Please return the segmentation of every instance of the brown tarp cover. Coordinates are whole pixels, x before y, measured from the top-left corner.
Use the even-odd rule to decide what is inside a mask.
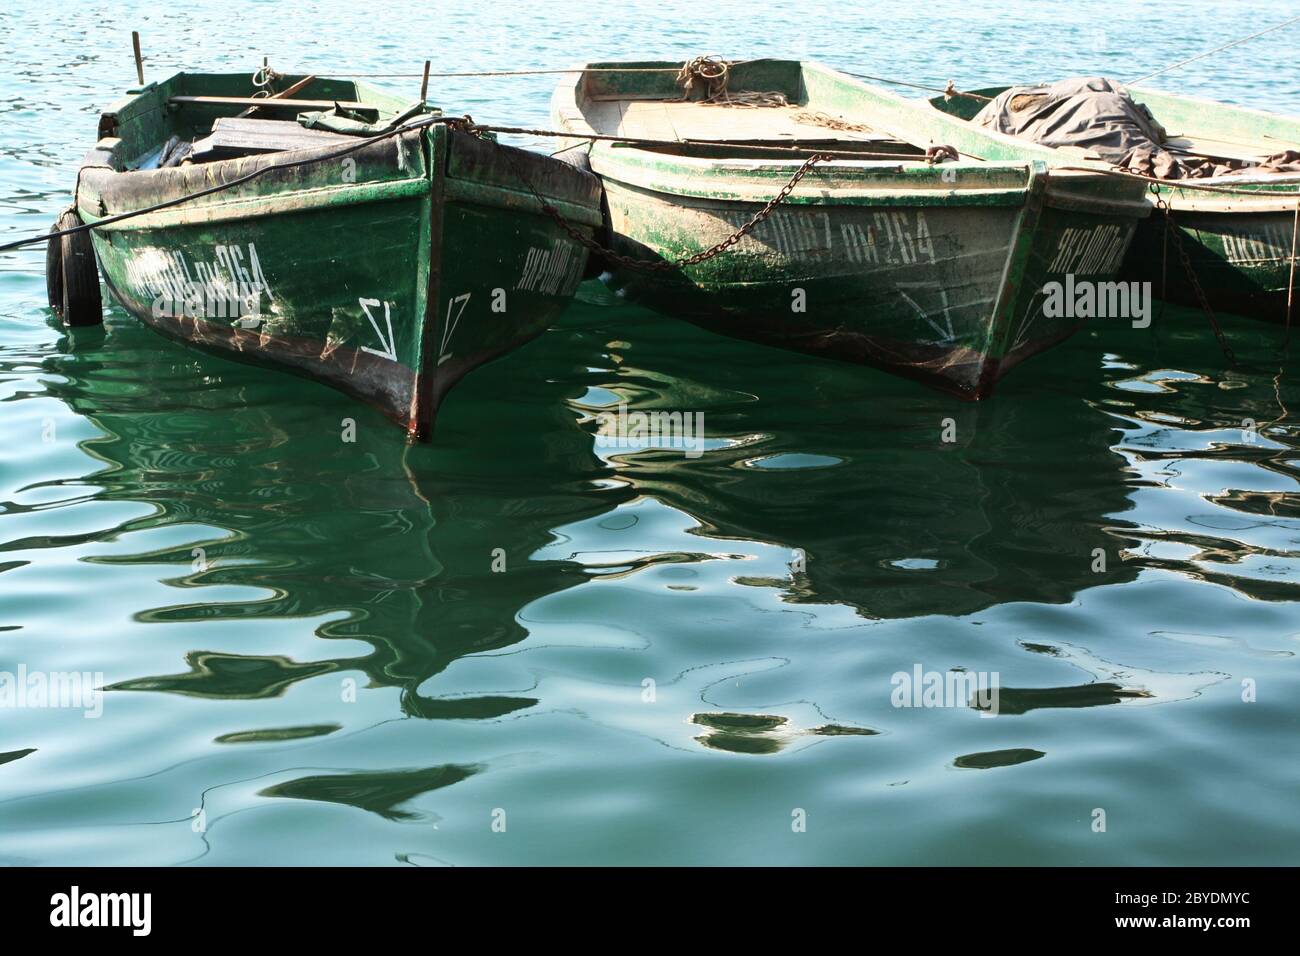
[[[1289,150],[1266,157],[1257,163],[1200,156],[1167,144],[1167,133],[1146,107],[1134,101],[1121,84],[1103,77],[1071,78],[1046,85],[1009,88],[987,104],[971,122],[1050,147],[1080,147],[1121,168],[1164,179],[1198,178],[1238,173],[1300,172],[1300,151]]]

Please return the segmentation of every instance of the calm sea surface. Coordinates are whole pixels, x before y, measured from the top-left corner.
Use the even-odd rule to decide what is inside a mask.
[[[0,256],[0,672],[102,672],[102,717],[71,709],[0,708],[0,863],[336,863],[386,865],[569,863],[1283,864],[1300,860],[1300,419],[1300,375],[1280,356],[1281,327],[1224,319],[1241,364],[1228,370],[1200,315],[1172,308],[1146,332],[1104,321],[1010,375],[995,400],[971,406],[879,372],[731,341],[620,302],[590,283],[556,329],[467,379],[443,406],[436,446],[407,449],[397,428],[327,387],[195,353],[159,337],[113,305],[102,330],[64,331],[44,306],[43,248]],[[103,12],[19,0],[0,14],[0,239],[44,230],[67,201],[99,111],[133,83],[129,30],[140,29],[154,79],[176,68],[329,72],[391,72],[562,67],[586,58],[792,55],[872,74],[967,87],[1095,72],[1128,79],[1300,12],[1299,3],[710,3],[439,3],[414,16],[410,3],[123,3]],[[1295,28],[1186,66],[1155,85],[1276,111],[1300,113]],[[596,446],[594,415],[619,404],[704,414],[706,452],[623,452]],[[545,125],[553,76],[435,81],[432,100],[483,121]],[[891,675],[916,669],[999,674],[1003,712],[891,706]],[[358,421],[356,443],[339,441],[343,417]],[[380,81],[415,94],[417,78]],[[938,440],[951,416],[958,440]]]

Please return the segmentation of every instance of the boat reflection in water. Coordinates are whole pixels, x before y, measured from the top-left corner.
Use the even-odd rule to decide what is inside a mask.
[[[851,661],[803,637],[841,631],[847,641],[913,619],[978,625],[1004,605],[1069,605],[1090,589],[1130,582],[1153,567],[1211,580],[1263,601],[1290,600],[1293,588],[1245,567],[1258,551],[1250,539],[1131,519],[1137,494],[1158,487],[1166,442],[1195,440],[1207,422],[1247,415],[1268,422],[1270,410],[1227,389],[1189,389],[1168,370],[1193,336],[1129,365],[1084,342],[1057,350],[1054,368],[1029,371],[994,401],[967,405],[891,375],[733,342],[634,308],[614,312],[586,303],[528,356],[511,356],[465,383],[444,411],[445,441],[436,447],[406,447],[381,418],[325,390],[167,346],[127,321],[111,322],[104,342],[77,333],[48,388],[104,431],[82,445],[106,466],[88,479],[103,500],[147,503],[155,513],[126,521],[106,535],[180,526],[200,529],[180,546],[93,558],[102,563],[186,568],[166,582],[193,599],[159,603],[135,615],[140,622],[188,626],[147,665],[113,684],[113,691],[159,691],[193,698],[267,700],[315,677],[360,678],[365,692],[395,690],[401,716],[472,723],[581,712],[596,725],[680,747],[769,756],[820,743],[845,748],[899,730],[888,702],[888,674],[925,650],[890,640],[856,642]],[[1048,708],[1141,707],[1192,696],[1224,675],[1138,666],[1129,651],[995,629],[959,652],[1007,677],[999,712],[1019,721]],[[479,776],[491,754],[466,743],[467,759],[381,771],[351,769],[353,787],[316,772],[266,783],[264,796],[348,803],[396,821],[410,796]],[[705,424],[699,450],[626,448],[597,432],[619,408],[681,412]],[[227,728],[221,745],[334,735],[345,723],[334,706],[294,710],[302,722]],[[956,768],[995,768],[1033,760],[1038,751],[951,752]],[[1245,489],[1223,491],[1212,506],[1245,514],[1287,505]],[[752,700],[718,691],[740,673],[781,688]],[[645,674],[659,675],[660,709],[629,707]],[[1062,679],[1020,678],[1020,663],[1059,658]],[[295,629],[257,640],[231,639],[284,621]],[[368,721],[392,717],[392,705],[372,693]],[[827,669],[848,665],[856,674],[830,680]],[[1161,414],[1187,428],[1157,431]],[[665,592],[699,592],[695,605]]]
[[[695,460],[672,448],[605,453],[622,482],[701,522],[694,533],[717,542],[761,542],[784,553],[784,567],[769,575],[740,564],[733,577],[736,583],[777,589],[789,604],[845,604],[866,619],[887,619],[929,614],[965,615],[1007,601],[1068,602],[1082,589],[1134,579],[1138,567],[1122,560],[1122,552],[1136,543],[1123,516],[1130,507],[1124,457],[1113,449],[1117,422],[1064,392],[1034,394],[1032,405],[1016,397],[968,405],[866,372],[756,349],[743,367],[715,361],[705,339],[690,336],[694,351],[648,322],[636,328],[636,347],[602,393],[576,405],[592,417],[628,400],[637,408],[702,411],[711,448]],[[1057,483],[1062,463],[1053,455],[1069,443],[1069,484]],[[1096,374],[1081,353],[1067,374]]]
[[[301,661],[285,655],[205,649],[223,641],[214,631],[191,630],[195,645],[179,655],[177,672],[136,677],[113,684],[112,691],[163,691],[206,698],[268,698],[282,695],[295,683],[332,672],[361,672],[372,687],[400,687],[402,712],[424,718],[491,718],[528,708],[537,700],[526,694],[427,695],[419,686],[461,656],[508,647],[528,634],[515,615],[531,601],[586,581],[582,567],[571,561],[532,558],[556,524],[591,517],[611,508],[619,494],[592,494],[592,443],[563,402],[582,391],[563,383],[563,365],[552,367],[562,377],[488,381],[486,390],[469,383],[456,403],[444,447],[408,447],[378,414],[325,391],[159,343],[123,318],[112,322],[107,333],[77,329],[49,390],[89,417],[104,434],[82,444],[105,467],[84,481],[102,488],[99,499],[147,503],[155,512],[113,528],[113,535],[171,526],[202,528],[197,544],[94,559],[105,564],[190,567],[167,581],[190,599],[138,612],[139,621],[163,624],[326,618],[314,632],[348,652]],[[257,733],[229,741],[278,739],[306,734]],[[320,404],[334,405],[336,415],[321,415]],[[354,654],[359,641],[372,645],[368,653]]]

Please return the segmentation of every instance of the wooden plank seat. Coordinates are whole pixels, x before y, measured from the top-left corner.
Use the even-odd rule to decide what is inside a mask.
[[[357,142],[356,138],[332,132],[303,127],[295,121],[228,117],[222,117],[215,121],[210,135],[195,142],[190,158],[195,163],[252,155],[331,145],[345,145]]]

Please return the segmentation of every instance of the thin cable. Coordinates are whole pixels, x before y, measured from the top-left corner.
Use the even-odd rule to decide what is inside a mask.
[[[667,147],[725,145],[752,151],[774,152],[797,159],[796,153],[813,151],[810,147],[762,146],[723,140],[659,140],[530,128],[475,124],[462,117],[439,116],[401,126],[389,131],[362,139],[359,143],[331,153],[286,163],[271,164],[240,177],[199,191],[136,210],[115,215],[60,231],[54,231],[0,245],[0,253],[99,227],[179,205],[185,202],[244,184],[273,169],[286,169],[339,158],[374,142],[405,132],[436,124],[463,125],[465,130],[576,139],[584,141],[602,140],[636,146],[663,146]],[[880,153],[848,150],[838,151],[818,149],[819,154],[846,159],[870,159],[912,162],[928,161],[929,157],[923,154]]]
[[[1051,166],[1052,171],[1071,171],[1100,173],[1116,177],[1132,179],[1177,189],[1186,189],[1250,197],[1255,199],[1286,198],[1288,194],[1266,189],[1249,189],[1203,183],[1193,179],[1163,179],[1115,167],[1074,165]],[[1286,184],[1286,179],[1277,181]]]
[[[1295,285],[1297,250],[1298,241],[1300,241],[1300,189],[1297,193],[1296,207],[1293,219],[1293,233],[1292,237],[1286,307],[1286,331],[1284,345],[1284,350],[1289,350],[1292,324],[1292,315]]]
[[[169,200],[135,210],[106,217],[91,223],[84,223],[78,226],[0,245],[0,253],[74,234],[183,204],[188,201],[238,186],[253,180],[270,171],[289,169],[338,158],[347,155],[375,142],[409,131],[440,123],[463,123],[465,118],[437,116],[429,118],[361,139],[358,143],[328,154],[284,163],[272,163],[232,180]]]
[[[846,75],[862,79],[943,94],[947,96],[959,96],[983,102],[991,102],[992,98],[978,94],[956,90],[952,85],[951,80],[948,87],[944,88],[933,87],[889,78],[857,73],[845,70],[840,70]]]
[[[431,78],[464,77],[485,77],[585,73],[679,73],[681,66],[656,68],[652,67],[638,68],[604,67],[584,67],[486,71],[434,72],[428,74]],[[425,75],[422,71],[409,73],[405,72],[383,73],[338,73],[330,72],[329,76],[335,78],[421,78]],[[192,67],[179,66],[159,67],[161,69],[180,69],[193,72]],[[749,60],[732,62],[732,66],[753,62]],[[282,72],[279,75],[295,75]]]
[[[1300,21],[1300,15],[1251,35],[1240,39],[1235,40],[1205,52],[1178,62],[1132,81],[1127,85],[1134,85],[1177,68],[1191,62],[1204,58],[1228,48],[1241,44]]]

